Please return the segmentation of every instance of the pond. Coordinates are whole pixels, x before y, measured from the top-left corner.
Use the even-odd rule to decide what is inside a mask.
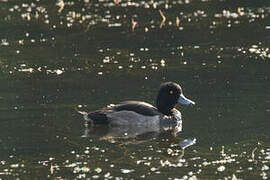
[[[270,175],[270,80],[270,3],[266,1],[200,0],[145,1],[125,0],[83,0],[79,1],[65,0],[53,1],[41,0],[0,0],[0,7],[0,124],[0,179],[193,179],[267,179]],[[143,134],[135,138],[118,137],[112,140],[102,138],[108,131],[108,127],[99,126],[92,129],[86,126],[82,116],[76,110],[92,111],[113,103],[129,100],[144,101],[154,105],[160,83],[171,81],[181,84],[185,95],[196,102],[194,107],[177,106],[183,117],[183,128],[176,138],[166,133],[162,133],[157,136]],[[196,139],[196,144],[182,150],[178,143],[187,139]]]

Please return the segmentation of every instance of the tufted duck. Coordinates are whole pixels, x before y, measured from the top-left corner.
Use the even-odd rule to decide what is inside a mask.
[[[181,131],[182,127],[181,113],[174,107],[178,103],[188,105],[194,105],[195,103],[187,98],[183,95],[182,88],[177,83],[171,82],[168,82],[161,84],[160,89],[157,96],[156,103],[157,108],[145,102],[137,101],[126,101],[119,104],[114,105],[110,105],[106,107],[99,110],[88,113],[80,111],[77,111],[81,114],[83,114],[84,118],[88,123],[93,124],[108,124],[111,126],[134,126],[138,127],[135,134],[140,134],[146,132],[155,131],[160,131],[160,129],[172,129],[177,132]]]

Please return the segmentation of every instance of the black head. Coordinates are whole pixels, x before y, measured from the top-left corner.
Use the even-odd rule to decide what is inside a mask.
[[[182,92],[182,88],[176,83],[171,82],[168,82],[161,84],[157,97],[156,103],[158,110],[158,111],[166,115],[170,115],[172,114],[172,110],[178,102],[178,100],[181,94],[183,94]]]

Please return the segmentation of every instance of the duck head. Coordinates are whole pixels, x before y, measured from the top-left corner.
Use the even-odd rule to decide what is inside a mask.
[[[182,88],[177,83],[171,82],[168,82],[161,84],[157,97],[156,103],[158,111],[166,115],[170,115],[172,114],[172,110],[178,102],[180,104],[190,105],[194,105],[195,103],[184,96],[183,93]]]

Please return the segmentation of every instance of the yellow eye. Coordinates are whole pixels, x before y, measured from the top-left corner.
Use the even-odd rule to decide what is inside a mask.
[[[170,89],[169,94],[173,94],[174,93],[172,89],[171,91]]]

